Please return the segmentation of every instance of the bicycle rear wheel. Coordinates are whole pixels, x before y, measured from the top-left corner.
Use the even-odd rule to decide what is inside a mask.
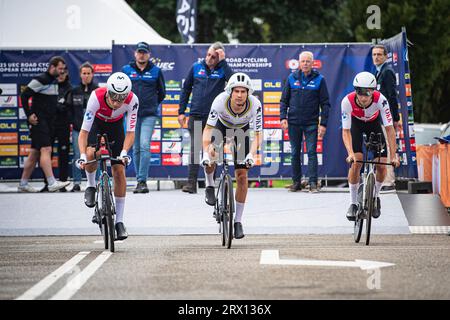
[[[367,204],[366,219],[366,245],[369,245],[371,232],[371,223],[374,206],[375,196],[374,198],[375,178],[374,174],[369,174],[367,178],[366,197]]]
[[[103,179],[103,199],[105,205],[104,207],[105,221],[105,225],[104,229],[108,231],[104,233],[107,234],[105,241],[107,241],[111,252],[115,252],[115,247],[114,243],[115,237],[115,230],[113,213],[112,208],[112,195],[109,184],[109,177],[105,174],[102,179]]]

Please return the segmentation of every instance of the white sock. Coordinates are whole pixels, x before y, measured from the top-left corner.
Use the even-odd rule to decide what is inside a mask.
[[[24,186],[28,185],[28,179],[21,179],[20,182],[20,186]]]
[[[235,222],[241,222],[243,212],[245,204],[246,203],[241,203],[236,201],[235,203],[236,205],[236,211]]]
[[[206,168],[204,172],[206,180],[205,178],[206,187],[211,186],[215,187],[214,186],[215,184],[214,181],[214,171],[209,174],[206,172]]]
[[[123,222],[123,218],[125,201],[125,197],[120,197],[114,196],[115,200],[116,218],[116,223]]]
[[[92,172],[90,172],[86,171],[87,183],[87,187],[96,187],[96,183],[95,179],[96,175],[96,171]]]
[[[382,186],[383,182],[381,182],[375,181],[375,194],[377,198],[379,196],[379,192]]]
[[[54,176],[49,176],[48,178],[47,176],[47,181],[49,186],[52,185],[56,183],[56,178],[55,180]]]
[[[349,182],[349,188],[350,192],[351,202],[352,204],[356,204],[358,203],[357,198],[359,185],[360,185],[359,183],[355,184],[350,184]]]

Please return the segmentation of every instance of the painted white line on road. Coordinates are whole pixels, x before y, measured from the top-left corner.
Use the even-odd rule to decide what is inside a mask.
[[[357,267],[363,269],[361,270],[378,269],[384,267],[394,266],[395,264],[383,262],[365,260],[345,261],[321,260],[314,260],[292,259],[279,259],[279,250],[262,250],[260,260],[260,264],[273,265],[294,265],[311,266],[334,267]]]
[[[97,244],[102,244],[105,242],[102,240],[96,240],[92,243]],[[123,243],[123,240],[116,240],[113,242],[118,243]]]
[[[450,226],[409,226],[409,229],[411,233],[416,234],[446,234],[450,232]]]
[[[39,282],[15,300],[31,300],[35,299],[56,282],[60,278],[65,274],[69,272],[82,260],[91,252],[80,252],[72,258],[46,277]]]
[[[78,274],[72,279],[59,291],[52,297],[51,296],[50,300],[67,300],[71,298],[87,281],[101,266],[105,262],[107,261],[112,254],[112,252],[108,251],[104,251]]]

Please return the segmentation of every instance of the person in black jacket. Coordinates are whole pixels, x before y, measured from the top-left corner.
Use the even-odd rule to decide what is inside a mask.
[[[372,57],[376,70],[377,90],[381,92],[385,96],[388,101],[391,113],[393,118],[395,131],[398,132],[401,128],[400,123],[399,108],[397,96],[397,83],[395,73],[391,65],[387,63],[387,48],[383,45],[379,44],[372,47]],[[387,172],[382,189],[383,191],[395,189],[395,177],[394,168],[391,166],[387,166]],[[388,160],[390,160],[390,154],[388,154]]]
[[[292,157],[293,183],[289,190],[293,192],[301,190],[301,153],[303,142],[303,135],[305,136],[308,159],[308,173],[310,188],[310,192],[315,193],[319,191],[317,187],[318,175],[317,144],[318,136],[322,138],[325,134],[330,106],[328,92],[325,79],[320,73],[313,69],[313,53],[308,51],[302,51],[299,56],[300,69],[290,74],[284,84],[280,104],[280,119],[282,130],[288,129],[292,152]]]
[[[30,126],[31,146],[30,154],[25,161],[24,168],[18,190],[20,192],[36,192],[38,191],[27,183],[33,171],[38,160],[49,185],[47,189],[51,192],[59,190],[71,183],[67,181],[64,182],[56,181],[53,173],[51,160],[52,144],[52,139],[54,132],[54,121],[57,111],[58,85],[56,78],[65,71],[66,64],[63,58],[59,56],[55,56],[50,59],[47,71],[32,79],[21,95],[21,99],[23,108]],[[32,104],[28,103],[30,98],[32,98]]]
[[[217,42],[209,47],[205,59],[199,62],[195,62],[189,71],[184,83],[181,94],[178,120],[182,128],[185,124],[186,118],[185,114],[190,95],[192,94],[189,116],[188,128],[191,140],[190,149],[190,162],[188,170],[188,183],[182,188],[182,192],[197,193],[197,182],[199,166],[199,154],[202,149],[202,132],[205,127],[213,100],[222,92],[224,91],[225,85],[233,73],[232,69],[228,65],[225,59],[225,51],[222,43]],[[193,130],[197,127],[202,130]]]
[[[78,145],[78,139],[86,109],[87,102],[91,94],[99,86],[93,81],[94,75],[94,67],[89,62],[85,62],[79,67],[81,81],[80,85],[72,89],[67,96],[66,102],[69,112],[70,122],[72,125],[72,145],[73,149],[72,174],[74,186],[70,192],[81,191],[80,187],[82,176],[82,171],[75,166],[75,161],[80,158],[80,153]]]
[[[66,98],[68,93],[72,88],[69,78],[68,70],[66,68],[63,73],[59,75],[57,79],[58,83],[58,95],[56,113],[53,126],[54,130],[52,140],[52,145],[58,140],[58,146],[57,148],[58,154],[59,181],[67,181],[69,174],[69,162],[70,140],[70,130],[69,113],[66,104]],[[45,185],[41,192],[48,191],[48,183],[45,179]],[[59,192],[67,192],[66,188],[61,188]]]
[[[148,193],[147,181],[151,155],[150,148],[151,139],[158,114],[158,107],[165,97],[166,92],[163,74],[161,69],[150,61],[150,46],[145,42],[138,42],[135,52],[135,60],[122,68],[122,72],[129,76],[132,82],[132,92],[135,93],[139,100],[138,117],[135,132],[135,140],[133,146],[133,153],[137,184],[134,193]]]

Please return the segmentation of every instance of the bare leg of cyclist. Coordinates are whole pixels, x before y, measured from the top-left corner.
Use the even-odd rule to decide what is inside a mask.
[[[240,239],[244,237],[243,227],[241,221],[246,199],[248,188],[248,178],[246,169],[236,169],[235,173],[237,184],[235,199],[236,201],[236,212],[234,226],[234,236],[236,239]]]
[[[213,188],[214,186],[214,174],[216,166],[215,164],[214,164],[209,167],[206,166],[204,169],[205,177],[205,181],[206,187],[212,186]]]
[[[349,168],[348,179],[350,192],[351,204],[357,204],[357,194],[360,182],[360,173],[362,165],[361,163],[352,163],[350,170]],[[364,158],[362,153],[355,153],[355,158],[360,161]]]
[[[95,188],[96,187],[96,183],[95,179],[97,167],[97,162],[96,162],[86,165],[85,169],[87,180],[87,187],[91,187]],[[88,161],[89,161],[94,159],[94,155],[95,149],[93,148],[87,148],[86,155]]]
[[[236,198],[236,212],[235,221],[237,222],[241,222],[241,220],[243,212],[247,194],[248,188],[248,182],[247,169],[238,169],[234,172],[236,173],[236,178],[237,184],[235,200]]]
[[[385,165],[376,165],[376,176],[375,189],[376,197],[379,197],[379,192],[385,179],[387,171],[387,169]],[[380,162],[385,163],[387,162],[387,158],[386,157],[382,157],[381,159],[380,157]]]
[[[348,173],[348,177],[350,196],[350,205],[346,214],[346,216],[349,221],[354,221],[357,212],[357,208],[358,201],[357,199],[360,182],[360,173],[362,164],[357,162],[353,162],[351,166]],[[355,153],[356,160],[363,160],[363,153]]]
[[[125,199],[126,191],[126,184],[125,169],[123,165],[117,164],[112,166],[112,173],[114,181],[114,193],[116,205],[116,222],[123,222],[123,216]],[[119,200],[119,206],[118,204],[117,200]]]
[[[205,179],[205,186],[206,184],[205,193],[205,199],[206,203],[212,206],[214,205],[216,201],[215,196],[214,185],[214,174],[216,166],[215,164],[214,164],[209,167],[206,166],[204,169]]]
[[[125,240],[128,236],[123,221],[125,201],[126,191],[126,184],[125,167],[120,164],[116,164],[112,166],[112,173],[114,181],[114,195],[116,207],[116,224],[115,226],[118,240]]]

